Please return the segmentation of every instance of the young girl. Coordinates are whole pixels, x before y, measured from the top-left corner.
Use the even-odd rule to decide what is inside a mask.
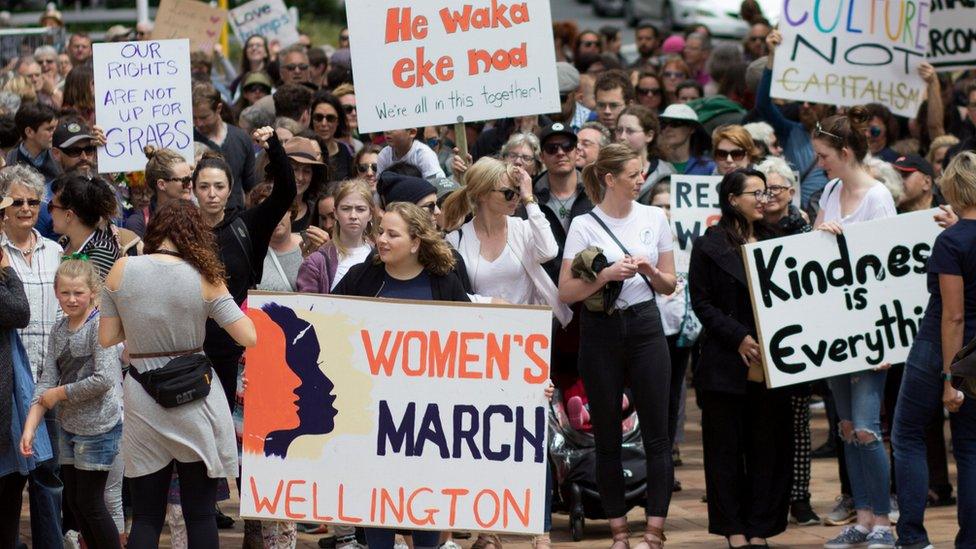
[[[57,418],[59,422],[59,460],[64,488],[64,499],[77,518],[84,540],[93,549],[120,548],[119,532],[105,504],[104,493],[109,472],[118,452],[122,429],[120,403],[116,388],[120,383],[121,372],[115,347],[103,348],[98,342],[98,310],[95,298],[99,293],[100,278],[93,264],[88,259],[70,259],[60,264],[55,277],[55,291],[64,315],[55,325],[50,336],[49,349],[20,441],[23,456],[32,456],[36,430],[46,411],[57,405]]]

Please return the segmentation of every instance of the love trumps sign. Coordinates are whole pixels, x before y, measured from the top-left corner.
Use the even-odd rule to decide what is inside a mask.
[[[918,65],[924,61],[929,49],[930,0],[885,0],[881,2],[854,0],[783,0],[781,20],[779,26],[783,39],[775,52],[771,92],[772,97],[845,106],[873,103],[885,104],[893,113],[909,117],[917,116],[919,105],[924,98],[925,84],[917,72]]]
[[[522,2],[505,0],[357,0],[345,2],[351,41],[352,67],[355,79],[360,131],[369,133],[424,126],[532,115],[558,112],[560,108],[549,0],[527,0]]]
[[[883,363],[898,363],[906,360],[928,301],[926,282],[926,263],[940,229],[933,219],[935,209],[845,226],[843,234],[838,237],[819,231],[745,245],[743,249],[768,387],[775,388],[873,368]]]
[[[248,389],[245,397],[241,515],[248,518],[434,530],[464,530],[542,533],[545,504],[548,409],[544,394],[549,378],[551,312],[547,307],[495,306],[251,292],[248,314],[257,327],[258,345],[247,350]]]

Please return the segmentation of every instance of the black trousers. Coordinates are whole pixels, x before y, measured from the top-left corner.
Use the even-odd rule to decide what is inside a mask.
[[[666,338],[668,346],[671,367],[669,397],[669,422],[668,429],[669,439],[673,446],[675,441],[681,404],[680,400],[691,349],[690,347],[678,347],[677,342],[680,334],[674,334]]]
[[[625,386],[631,390],[640,425],[647,466],[646,516],[663,517],[667,515],[673,484],[674,473],[671,458],[671,442],[668,431],[669,416],[670,359],[658,309],[652,300],[609,315],[583,311],[581,318],[581,342],[579,356],[580,373],[587,393],[596,448],[596,475],[602,503],[607,516],[613,518],[624,516],[628,510],[624,497],[625,487],[621,458],[622,432],[622,416],[621,401]]]
[[[0,547],[12,548],[17,546],[22,505],[22,493],[27,481],[27,477],[18,473],[11,473],[0,478]]]
[[[61,465],[61,471],[64,488],[63,494],[66,506],[73,512],[87,546],[93,549],[114,548],[121,548],[118,529],[105,504],[105,487],[109,472],[80,470],[70,465]]]
[[[725,536],[742,534],[748,537],[770,538],[786,530],[790,496],[793,436],[790,394],[788,390],[768,390],[759,383],[748,383],[747,394],[734,394],[704,390],[700,391],[705,478],[708,497],[709,533]]]
[[[217,479],[207,477],[206,465],[201,461],[191,463],[173,462],[154,473],[130,479],[133,510],[133,522],[126,549],[157,549],[164,520],[173,465],[177,468],[180,489],[180,495],[189,549],[207,549],[219,547],[219,541],[215,515],[216,503]]]

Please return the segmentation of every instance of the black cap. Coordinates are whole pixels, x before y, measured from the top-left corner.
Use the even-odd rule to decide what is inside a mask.
[[[74,119],[60,122],[53,135],[53,146],[59,149],[69,147],[80,141],[88,139],[94,139],[91,129],[85,124]]]
[[[540,144],[544,145],[549,138],[555,135],[564,135],[570,138],[571,142],[575,145],[578,139],[576,135],[569,126],[559,122],[556,122],[542,129],[540,137]]]
[[[425,197],[437,193],[437,188],[431,183],[425,179],[398,174],[385,170],[380,176],[377,183],[377,190],[383,206],[396,202],[407,202],[416,204]]]
[[[933,166],[922,157],[916,154],[909,154],[909,155],[898,157],[892,164],[893,167],[901,172],[909,174],[913,172],[920,172],[932,178],[935,178]]]

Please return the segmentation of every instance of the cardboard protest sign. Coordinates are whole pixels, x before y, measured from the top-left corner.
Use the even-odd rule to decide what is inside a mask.
[[[145,145],[176,150],[192,164],[194,158],[189,40],[174,40],[104,43],[96,43],[93,47],[93,64],[97,123],[104,129],[107,141],[106,146],[98,148],[98,165],[100,173],[134,171],[144,171],[147,160],[142,150]]]
[[[931,18],[929,31],[930,49],[927,60],[938,70],[943,71],[960,70],[976,68],[976,2],[957,0],[931,0]]]
[[[771,92],[772,97],[847,106],[871,103],[883,103],[895,114],[914,117],[924,96],[925,84],[916,71],[929,49],[929,0],[892,0],[884,3],[860,2],[853,0],[784,0],[779,28],[784,40],[776,49]]]
[[[399,2],[392,0],[358,0],[345,3],[351,39],[352,66],[355,78],[360,131],[371,132],[468,121],[473,121],[558,112],[560,108],[549,1],[466,0],[461,2]]]
[[[251,292],[247,311],[257,327],[258,345],[247,351],[248,390],[245,398],[241,516],[264,520],[287,520],[435,530],[480,530],[539,533],[543,528],[547,458],[547,404],[543,393],[549,378],[551,310],[540,307],[490,306]]]
[[[838,237],[819,231],[745,245],[743,249],[768,386],[779,387],[870,369],[887,362],[893,364],[905,361],[920,324],[929,296],[926,286],[926,263],[941,228],[933,220],[935,209],[845,226],[843,234]]]
[[[717,222],[721,216],[718,201],[717,188],[722,179],[722,176],[706,176],[674,175],[671,179],[672,190],[671,195],[671,221],[676,240],[674,254],[676,273],[688,273],[691,251],[694,240],[703,235],[706,229]]]
[[[299,41],[299,35],[297,29],[297,21],[292,15],[284,4],[282,0],[252,0],[229,11],[229,20],[238,39],[242,45],[253,35],[263,35],[269,43],[277,41],[283,49]]]
[[[192,51],[202,50],[208,52],[212,51],[214,44],[219,42],[221,33],[227,20],[227,12],[223,9],[212,7],[206,3],[194,0],[161,0],[156,16],[152,37],[155,40],[186,38],[190,40]]]

